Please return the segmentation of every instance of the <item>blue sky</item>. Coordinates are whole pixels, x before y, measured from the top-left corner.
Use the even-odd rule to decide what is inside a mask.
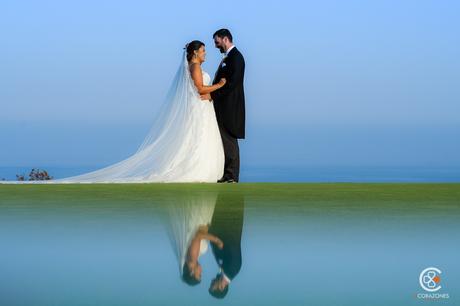
[[[169,1],[158,4],[151,1],[1,1],[0,7],[0,166],[85,165],[103,165],[117,161],[133,153],[144,137],[176,71],[184,44],[195,38],[207,43],[208,58],[203,68],[213,74],[221,56],[212,44],[212,32],[226,26],[233,32],[236,44],[246,58],[247,139],[241,143],[243,167],[254,165],[410,165],[459,166],[460,132],[460,39],[459,3],[455,1],[270,1],[263,2]]]

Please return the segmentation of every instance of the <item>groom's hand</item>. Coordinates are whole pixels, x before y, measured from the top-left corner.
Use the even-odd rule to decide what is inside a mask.
[[[207,94],[200,95],[201,100],[210,100],[212,99],[210,94],[209,93]]]
[[[219,249],[223,249],[224,244],[223,243],[218,237],[216,241],[216,245]]]

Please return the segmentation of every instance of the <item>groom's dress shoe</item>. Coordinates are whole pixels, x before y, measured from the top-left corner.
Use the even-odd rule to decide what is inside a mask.
[[[228,178],[224,177],[220,179],[216,182],[219,183],[237,183],[239,182],[235,180],[230,178]]]

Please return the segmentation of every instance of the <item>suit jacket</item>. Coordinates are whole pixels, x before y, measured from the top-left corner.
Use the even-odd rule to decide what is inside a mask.
[[[241,246],[241,239],[243,226],[244,212],[244,198],[240,195],[224,195],[220,194],[217,200],[214,212],[209,229],[209,233],[213,234],[222,240],[224,245],[222,250],[213,244],[211,244],[214,255],[218,264],[222,269],[226,276],[232,280],[237,275],[241,268],[242,263]]]
[[[227,83],[221,88],[211,93],[211,96],[214,102],[214,106],[218,123],[226,129],[230,134],[236,138],[245,138],[245,103],[244,88],[243,84],[244,80],[245,62],[243,56],[235,46],[229,53],[217,70],[213,83],[214,84],[218,83],[221,78],[226,78]]]

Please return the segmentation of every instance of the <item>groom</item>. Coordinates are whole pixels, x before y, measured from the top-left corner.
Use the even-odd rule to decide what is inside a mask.
[[[234,45],[232,35],[228,29],[220,29],[214,33],[213,37],[215,45],[224,56],[219,66],[212,84],[216,84],[222,78],[226,78],[226,84],[222,88],[211,93],[212,100],[214,101],[214,106],[221,136],[225,155],[224,175],[217,183],[237,183],[239,180],[240,163],[238,139],[245,139],[245,102],[243,82],[244,78],[245,62],[243,56]]]

